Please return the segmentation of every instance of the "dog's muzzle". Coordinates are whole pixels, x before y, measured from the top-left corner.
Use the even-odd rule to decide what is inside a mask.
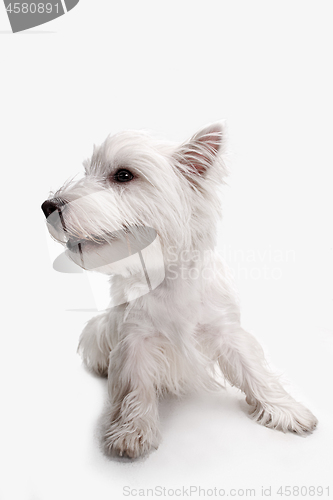
[[[88,271],[97,271],[107,274],[122,274],[127,276],[131,271],[134,276],[139,276],[142,287],[138,289],[139,296],[148,293],[157,287],[165,279],[165,270],[162,249],[157,232],[153,227],[139,225],[132,225],[128,226],[123,224],[121,228],[111,232],[105,232],[98,234],[76,235],[71,226],[66,227],[63,211],[70,209],[71,203],[60,198],[53,198],[44,202],[41,207],[48,224],[48,230],[53,238],[65,245],[66,249],[64,253],[59,255],[53,264],[54,269],[61,272],[68,272],[68,258],[80,267]]]

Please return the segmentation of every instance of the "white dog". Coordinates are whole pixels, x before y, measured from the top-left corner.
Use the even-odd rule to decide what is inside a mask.
[[[245,393],[253,419],[268,427],[305,435],[315,428],[317,421],[313,414],[289,395],[266,367],[261,347],[254,338],[241,327],[238,303],[223,263],[215,251],[216,225],[220,215],[219,187],[227,174],[223,158],[225,150],[225,130],[222,122],[204,128],[188,141],[178,146],[154,140],[142,132],[127,131],[110,137],[99,147],[95,148],[91,160],[85,162],[85,178],[76,182],[69,182],[42,205],[51,235],[66,245],[69,256],[84,269],[96,269],[111,275],[111,296],[116,298],[116,305],[89,321],[81,336],[79,350],[87,366],[98,374],[107,375],[110,398],[105,435],[105,446],[108,451],[122,456],[137,457],[157,446],[160,440],[158,409],[158,398],[165,390],[178,395],[189,389],[218,387],[213,371],[218,365],[226,379]],[[142,256],[146,246],[144,273]],[[149,273],[149,289],[147,294],[147,277]]]

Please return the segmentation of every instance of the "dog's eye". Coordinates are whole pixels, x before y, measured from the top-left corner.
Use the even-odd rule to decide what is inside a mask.
[[[120,169],[122,170],[117,171],[114,176],[114,179],[119,182],[127,182],[133,179],[133,174],[129,171],[125,169]]]

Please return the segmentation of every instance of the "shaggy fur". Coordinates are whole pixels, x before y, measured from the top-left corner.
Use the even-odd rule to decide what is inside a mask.
[[[67,245],[67,252],[76,263],[87,269],[95,269],[110,274],[111,296],[122,297],[117,306],[109,309],[89,321],[81,335],[79,350],[87,366],[98,374],[108,376],[109,400],[104,441],[107,451],[123,456],[137,457],[158,446],[160,439],[158,408],[158,398],[165,390],[177,395],[185,391],[200,388],[212,389],[219,386],[213,375],[217,366],[228,381],[245,393],[252,418],[266,427],[305,434],[315,429],[317,421],[311,412],[291,397],[267,368],[261,347],[254,338],[241,327],[238,303],[227,270],[215,250],[216,225],[220,215],[220,187],[227,173],[224,161],[225,133],[223,122],[206,127],[181,146],[155,141],[145,133],[129,131],[107,138],[103,144],[95,149],[91,159],[85,162],[85,176],[82,180],[66,183],[50,200],[52,210],[44,208],[51,236]],[[140,262],[127,259],[109,263],[106,257],[118,240],[115,234],[128,234],[134,228],[155,228],[163,258],[165,279],[148,293],[142,291],[146,284]],[[156,246],[145,257],[152,281],[161,274],[161,261]],[[118,172],[125,169],[133,176],[129,181],[118,181]]]

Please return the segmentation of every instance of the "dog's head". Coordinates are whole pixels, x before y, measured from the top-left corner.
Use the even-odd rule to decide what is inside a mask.
[[[179,146],[157,141],[142,132],[127,131],[108,137],[101,146],[95,147],[91,159],[84,162],[85,177],[75,182],[68,182],[42,204],[50,234],[56,239],[66,245],[69,256],[78,264],[85,268],[95,268],[110,260],[110,248],[113,252],[112,261],[130,244],[140,250],[158,234],[164,253],[170,246],[179,251],[210,247],[214,239],[215,225],[220,208],[217,186],[222,183],[226,172],[223,156],[225,140],[224,124],[219,122],[206,127],[186,142]]]

